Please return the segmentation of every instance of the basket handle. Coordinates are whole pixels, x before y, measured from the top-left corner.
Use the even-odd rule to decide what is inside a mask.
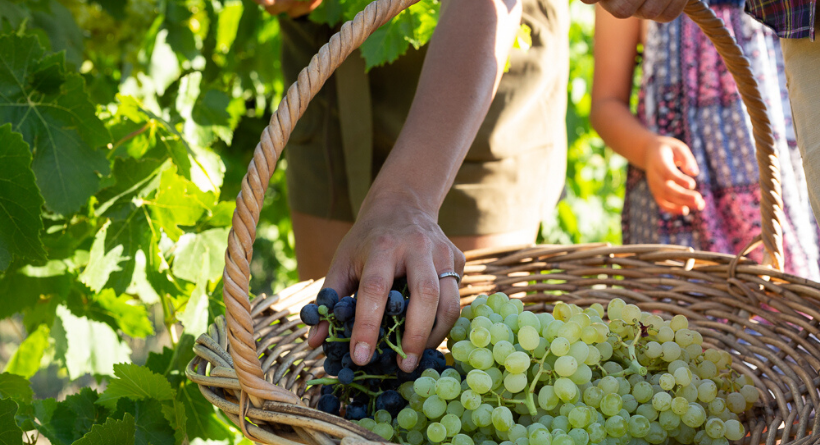
[[[265,380],[255,342],[249,299],[249,264],[251,260],[257,225],[266,189],[279,157],[296,123],[304,112],[309,102],[344,59],[363,43],[369,35],[403,10],[420,0],[378,0],[370,4],[351,21],[345,23],[342,27],[299,74],[297,82],[291,85],[262,135],[241,185],[229,235],[223,275],[223,298],[225,303],[230,351],[241,387],[256,407],[266,400],[294,403],[300,403],[296,395]],[[757,149],[757,157],[761,173],[763,241],[775,267],[782,265],[783,251],[780,218],[782,206],[779,169],[769,120],[748,62],[721,20],[700,0],[691,0],[684,11],[699,25],[715,45],[735,79],[744,102],[751,116]]]

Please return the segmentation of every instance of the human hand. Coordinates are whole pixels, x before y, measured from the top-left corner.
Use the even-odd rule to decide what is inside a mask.
[[[662,22],[670,22],[679,16],[688,2],[688,0],[581,0],[587,4],[592,4],[599,3],[606,10],[614,16],[618,18],[623,19],[630,17],[634,17]]]
[[[410,298],[401,345],[408,358],[397,357],[400,368],[408,373],[415,369],[425,348],[435,348],[441,343],[460,314],[460,300],[457,280],[449,277],[439,280],[439,273],[450,272],[463,273],[465,257],[444,234],[436,222],[436,216],[408,204],[400,195],[372,199],[363,205],[356,223],[342,241],[336,252],[324,285],[337,291],[339,295],[348,295],[358,290],[354,328],[350,344],[350,352],[354,362],[362,366],[369,362],[375,348],[388,294],[395,277],[407,276]],[[327,335],[327,323],[322,323],[310,332],[308,340],[311,347],[319,347]]]
[[[644,164],[649,188],[660,208],[672,214],[687,215],[692,209],[703,210],[705,202],[701,194],[694,190],[696,183],[694,178],[699,172],[697,163],[691,151],[687,145],[678,139],[660,136],[656,136],[649,141],[645,153],[645,160]]]
[[[264,7],[269,14],[276,15],[286,13],[293,18],[301,16],[309,13],[315,9],[321,4],[322,0],[253,0],[258,4]]]

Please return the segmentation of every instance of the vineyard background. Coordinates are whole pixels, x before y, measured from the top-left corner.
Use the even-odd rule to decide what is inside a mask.
[[[183,378],[194,340],[223,309],[220,284],[225,239],[239,184],[261,132],[285,89],[279,70],[278,22],[249,0],[0,0],[0,157],[9,157],[8,171],[0,164],[0,177],[15,175],[15,185],[0,183],[0,252],[0,407],[0,443],[116,444],[194,444],[249,443]],[[543,224],[540,241],[553,243],[620,242],[620,216],[625,178],[625,161],[607,149],[589,125],[593,8],[572,0],[571,65],[567,122],[569,145],[566,193],[553,216]],[[258,230],[252,266],[252,292],[274,292],[296,282],[292,228],[287,212],[283,160],[271,181]],[[394,36],[393,45],[372,45],[366,53],[370,64],[383,63],[410,46],[425,43],[437,13],[437,3],[425,0],[396,20],[414,25],[388,27],[379,32]],[[312,19],[332,22],[348,17],[367,3],[361,0],[328,0]]]

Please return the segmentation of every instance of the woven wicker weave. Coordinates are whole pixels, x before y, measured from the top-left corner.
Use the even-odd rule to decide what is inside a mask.
[[[522,299],[533,312],[551,310],[553,302],[560,300],[586,305],[618,297],[667,318],[679,313],[687,316],[708,346],[732,352],[736,371],[751,376],[762,396],[743,421],[749,434],[741,443],[806,445],[820,443],[819,393],[820,345],[817,320],[820,316],[820,284],[782,273],[783,251],[780,219],[782,212],[778,164],[766,111],[747,61],[722,23],[700,0],[691,0],[685,11],[714,42],[736,80],[754,126],[762,194],[762,240],[769,266],[762,266],[744,258],[661,245],[638,245],[615,247],[604,244],[565,246],[525,246],[501,250],[469,252],[461,292],[463,305],[480,293],[502,291]],[[302,306],[315,298],[322,281],[295,285],[274,296],[261,295],[249,302],[249,267],[258,219],[267,185],[294,126],[312,98],[342,61],[381,25],[418,0],[377,0],[340,29],[312,60],[289,89],[258,144],[240,192],[229,238],[223,277],[226,317],[219,317],[197,341],[194,358],[187,368],[187,377],[198,384],[204,396],[257,443],[290,445],[307,444],[330,445],[343,439],[347,445],[381,438],[344,419],[315,410],[318,389],[307,387],[307,381],[324,375],[321,349],[311,350],[297,315]]]

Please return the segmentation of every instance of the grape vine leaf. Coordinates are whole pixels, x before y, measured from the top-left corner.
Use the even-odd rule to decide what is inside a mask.
[[[172,404],[162,404],[162,412],[164,417],[175,431],[174,435],[177,443],[182,443],[187,435],[185,430],[187,421],[187,417],[185,411],[185,407],[175,399]]]
[[[161,401],[174,399],[175,393],[170,384],[162,375],[155,373],[148,368],[130,363],[120,363],[114,366],[114,373],[117,378],[111,380],[108,386],[99,399],[97,403],[110,409],[115,409],[120,398],[125,397],[136,400],[151,398]]]
[[[81,312],[85,315],[97,321],[105,322],[114,328],[122,330],[124,334],[136,338],[143,338],[154,334],[153,326],[147,312],[146,307],[127,295],[117,295],[113,289],[107,288],[89,300],[80,311],[72,308],[75,312]]]
[[[22,445],[23,431],[16,425],[15,416],[18,410],[18,404],[9,399],[0,400],[0,445]]]
[[[19,375],[25,378],[30,378],[39,370],[41,360],[45,350],[48,346],[49,333],[50,331],[48,326],[42,324],[23,341],[13,355],[3,371]]]
[[[0,375],[0,399],[10,398],[21,402],[30,403],[33,395],[33,390],[31,389],[29,381],[18,375],[5,372]]]
[[[172,271],[175,276],[195,283],[203,272],[204,266],[201,261],[204,254],[209,258],[206,278],[212,282],[217,282],[222,275],[224,264],[224,257],[227,246],[228,233],[230,229],[226,227],[207,230],[197,234],[193,233],[187,233],[181,236],[175,249],[175,256]]]
[[[64,62],[61,56],[43,57],[44,50],[35,36],[0,35],[0,121],[12,123],[13,129],[21,134],[34,154],[32,165],[37,184],[48,208],[58,213],[67,214],[79,210],[100,187],[100,175],[109,175],[109,165],[104,153],[97,148],[110,142],[110,135],[95,113],[95,108],[84,89],[83,77],[75,73],[56,74],[65,72]]]
[[[118,20],[122,20],[126,18],[126,7],[129,0],[92,0],[93,2],[98,4],[109,14],[114,18]]]
[[[110,417],[103,425],[94,425],[91,430],[82,438],[72,445],[134,445],[135,439],[135,419],[131,414],[125,413],[121,421]]]
[[[40,236],[43,226],[40,215],[43,199],[35,182],[35,178],[31,168],[31,154],[28,146],[19,133],[13,133],[10,124],[0,126],[0,271],[6,270],[11,260],[11,256],[14,255],[34,261],[46,260],[45,252]]]
[[[315,9],[309,15],[310,20],[319,23],[324,23],[334,27],[342,19],[344,10],[342,5],[339,0],[325,0]]]
[[[101,228],[96,235],[89,254],[89,260],[88,264],[79,277],[80,281],[86,285],[95,292],[100,292],[107,282],[111,273],[121,270],[120,263],[128,260],[131,258],[122,256],[123,249],[123,245],[118,245],[106,252],[105,245],[107,231],[110,224],[110,219]]]
[[[50,44],[50,50],[54,52],[64,51],[66,60],[76,68],[79,68],[83,60],[84,37],[82,31],[78,26],[70,10],[64,6],[57,0],[44,1],[45,7],[32,10],[33,26],[42,30],[48,35],[48,42],[42,42]]]
[[[69,377],[73,380],[87,373],[95,375],[112,375],[115,363],[130,361],[130,348],[125,344],[120,342],[118,334],[107,324],[90,320],[86,317],[78,317],[71,313],[66,307],[61,305],[57,307],[57,314],[58,320],[52,329],[52,335],[57,342],[58,357],[63,358]]]
[[[177,241],[184,232],[178,226],[192,226],[208,211],[217,203],[213,193],[202,192],[195,184],[176,174],[176,168],[172,167],[161,173],[160,184],[155,197],[147,202],[155,221],[173,241]]]
[[[195,337],[187,333],[183,333],[175,349],[164,347],[161,354],[153,352],[149,353],[145,366],[157,374],[164,375],[169,381],[173,387],[177,387],[187,381],[184,373],[188,364],[195,356],[193,349],[195,342]]]
[[[189,438],[197,437],[206,440],[225,440],[233,437],[231,430],[217,416],[213,405],[206,399],[202,395],[197,385],[192,383],[185,384],[178,392],[177,399],[184,407],[187,419],[186,426],[186,431]]]
[[[393,62],[406,52],[411,44],[416,50],[429,42],[438,20],[439,4],[432,0],[422,0],[396,16],[392,21],[376,30],[364,43],[361,47],[361,53],[365,60],[367,69]]]
[[[63,297],[68,294],[73,278],[70,274],[62,274],[50,276],[38,276],[34,277],[26,275],[22,269],[15,271],[8,271],[0,280],[0,295],[15,295],[15,298],[5,299],[0,307],[0,319],[8,317],[27,308],[34,306],[40,301],[42,296],[51,297]]]
[[[41,427],[37,429],[51,441],[53,445],[70,445],[92,429],[94,425],[102,424],[109,412],[104,408],[95,404],[99,396],[95,390],[86,387],[81,389],[78,393],[67,396],[64,401],[58,402],[46,419],[39,417]]]
[[[119,417],[119,413],[129,413],[134,416],[136,428],[135,439],[135,445],[175,445],[175,434],[174,430],[164,416],[163,411],[163,404],[154,399],[134,400],[127,398],[121,398],[117,404],[117,412],[112,417]]]
[[[198,263],[201,268],[195,281],[196,285],[189,298],[182,314],[178,316],[179,321],[182,322],[185,328],[185,332],[196,337],[207,331],[208,320],[209,316],[208,276],[210,269],[210,256],[208,252],[203,252]]]

